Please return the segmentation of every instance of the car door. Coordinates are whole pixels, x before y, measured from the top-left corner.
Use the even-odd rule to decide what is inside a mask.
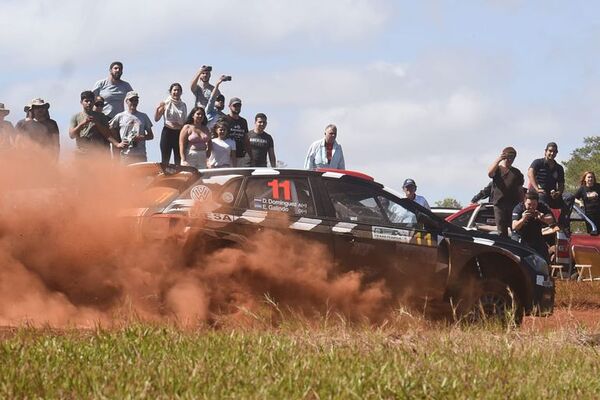
[[[429,211],[409,199],[400,199],[388,193],[383,192],[376,197],[390,222],[390,226],[373,227],[374,235],[380,239],[393,241],[396,246],[397,270],[397,281],[401,286],[409,285],[419,288],[419,296],[428,296],[439,297],[444,290],[449,271],[447,247],[439,248],[441,241],[440,223]]]
[[[317,243],[323,247],[330,261],[332,258],[333,246],[329,228],[318,215],[317,209],[315,204],[314,191],[307,176],[297,175],[285,175],[263,176],[247,176],[236,206],[236,222],[241,234],[249,237],[259,232],[269,229],[285,234],[285,240],[293,240],[299,238]]]
[[[395,240],[388,240],[383,227],[389,224],[376,198],[376,193],[370,185],[342,179],[330,178],[324,178],[323,182],[332,214],[326,219],[331,228],[335,258],[339,266],[346,271],[353,270],[360,271],[364,274],[367,281],[377,280],[383,278],[390,279],[395,272],[397,267],[396,244]]]

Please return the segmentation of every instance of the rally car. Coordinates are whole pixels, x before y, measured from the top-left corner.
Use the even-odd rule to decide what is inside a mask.
[[[549,276],[548,265],[541,257],[522,245],[483,233],[469,231],[445,221],[419,205],[405,198],[366,175],[354,171],[331,170],[310,171],[289,169],[245,168],[201,170],[171,165],[144,163],[131,166],[143,180],[146,205],[134,211],[140,235],[147,239],[177,238],[188,249],[206,252],[230,246],[246,246],[257,232],[269,229],[289,232],[326,247],[334,262],[344,271],[359,271],[364,274],[364,283],[383,280],[397,300],[409,296],[433,304],[444,304],[451,313],[469,318],[516,316],[517,323],[524,314],[547,315],[552,312],[554,299],[554,282]]]

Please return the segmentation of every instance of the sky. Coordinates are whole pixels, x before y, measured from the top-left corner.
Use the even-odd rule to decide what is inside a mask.
[[[110,62],[117,60],[124,62],[124,77],[140,95],[139,110],[152,117],[157,104],[167,96],[170,83],[181,82],[189,109],[194,101],[188,85],[202,64],[213,65],[213,80],[223,73],[234,78],[220,87],[227,99],[237,96],[243,100],[242,114],[252,128],[255,114],[263,111],[268,117],[267,131],[274,137],[276,157],[292,168],[302,168],[309,144],[323,137],[324,127],[331,122],[338,126],[338,142],[342,145],[347,168],[367,173],[383,184],[399,190],[405,178],[413,178],[430,204],[450,196],[465,205],[488,181],[487,168],[505,146],[513,146],[519,151],[514,165],[525,173],[532,160],[542,157],[546,142],[555,141],[559,146],[558,161],[567,160],[574,149],[583,145],[583,137],[598,135],[597,107],[600,102],[600,36],[599,3],[585,1],[487,0],[476,1],[312,0],[244,0],[148,2],[144,0],[87,2],[76,0],[0,0],[0,101],[12,110],[7,119],[14,123],[23,116],[22,107],[37,96],[51,103],[50,113],[61,129],[61,160],[68,160],[75,146],[68,136],[69,117],[80,111],[79,94],[107,76]],[[155,140],[147,144],[149,161],[160,161],[159,142],[162,121],[154,125]]]

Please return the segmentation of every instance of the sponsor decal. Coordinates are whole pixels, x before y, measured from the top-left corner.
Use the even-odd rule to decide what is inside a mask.
[[[299,215],[303,215],[307,214],[308,204],[295,201],[280,200],[276,199],[264,198],[253,198],[253,208],[257,210],[272,211],[283,212],[288,213],[291,211],[295,214]]]
[[[234,195],[230,192],[224,192],[221,197],[223,201],[223,202],[228,203],[232,203],[234,200]]]
[[[373,239],[392,241],[400,242],[405,243],[409,243],[412,237],[412,233],[410,230],[382,227],[372,226],[372,235]]]
[[[217,213],[207,213],[206,215],[206,219],[211,221],[224,222],[233,222],[236,218],[234,215]]]
[[[211,199],[212,194],[210,189],[207,186],[203,185],[196,185],[198,186],[194,186],[191,190],[190,195],[192,199],[197,201],[204,202]]]

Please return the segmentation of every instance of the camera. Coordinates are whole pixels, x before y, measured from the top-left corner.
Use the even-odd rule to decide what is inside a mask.
[[[224,76],[223,79],[223,81],[230,81],[232,80],[232,76]]]

